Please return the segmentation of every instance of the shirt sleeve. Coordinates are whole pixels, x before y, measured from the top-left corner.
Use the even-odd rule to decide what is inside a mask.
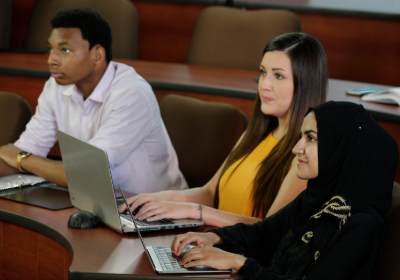
[[[50,80],[47,81],[41,94],[38,99],[38,104],[34,115],[27,125],[25,130],[14,144],[14,145],[23,150],[42,157],[46,157],[49,151],[53,146],[57,139],[56,133],[57,129],[57,124],[51,100],[51,95],[55,93]]]

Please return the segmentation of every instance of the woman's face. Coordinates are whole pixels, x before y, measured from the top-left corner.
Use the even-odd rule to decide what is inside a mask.
[[[274,116],[280,118],[285,118],[287,115],[293,99],[294,85],[291,61],[289,57],[282,51],[271,51],[265,53],[260,66],[261,75],[258,84],[258,90],[261,101],[261,111],[265,114]]]
[[[292,151],[298,158],[298,169],[297,174],[298,178],[306,180],[316,178],[318,175],[318,137],[317,122],[315,116],[315,114],[312,110],[304,119],[300,134],[300,139],[293,149]]]

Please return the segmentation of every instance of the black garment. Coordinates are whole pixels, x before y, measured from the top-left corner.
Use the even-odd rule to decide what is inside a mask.
[[[224,249],[232,251],[242,251],[248,259],[239,272],[247,279],[353,279],[369,279],[374,271],[383,245],[385,226],[382,216],[390,209],[393,182],[398,160],[397,144],[393,138],[373,120],[371,116],[362,106],[347,102],[335,102],[331,101],[311,108],[316,115],[318,135],[318,176],[308,181],[307,188],[291,203],[272,216],[254,225],[241,224],[212,231],[222,237],[224,244]]]
[[[318,176],[314,179],[309,180],[305,191],[300,194],[300,198],[294,206],[296,210],[292,212],[291,221],[291,227],[295,235],[301,238],[307,232],[313,232],[313,241],[321,252],[342,224],[346,222],[346,217],[357,212],[366,205],[373,207],[380,215],[384,215],[390,208],[394,176],[397,168],[398,154],[396,141],[372,118],[369,112],[365,110],[363,106],[348,102],[336,102],[330,101],[311,108],[316,115],[318,134]],[[323,204],[335,197],[345,200],[341,202],[341,208],[348,207],[347,212],[338,219],[336,225],[331,222],[327,222],[317,217],[309,218],[319,212]],[[325,211],[322,216],[329,212]]]
[[[312,250],[303,255],[293,255],[291,260],[287,258],[287,262],[291,267],[290,276],[277,270],[273,260],[276,254],[278,247],[287,234],[291,232],[290,223],[290,216],[295,200],[277,213],[262,221],[253,225],[238,224],[233,226],[210,230],[220,236],[225,244],[220,249],[233,252],[241,251],[248,259],[238,272],[246,279],[287,280],[369,280],[374,272],[382,246],[385,226],[381,216],[371,207],[365,208],[362,212],[352,215],[341,229],[328,244],[317,260],[310,260],[313,256],[315,247],[309,246]]]

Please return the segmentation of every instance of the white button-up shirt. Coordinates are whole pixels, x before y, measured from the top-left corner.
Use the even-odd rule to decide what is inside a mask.
[[[48,80],[38,100],[38,104],[35,115],[31,119],[22,135],[14,144],[21,149],[42,157],[46,156],[56,141],[56,133],[58,129],[98,147],[104,149],[107,153],[113,178],[114,185],[119,183],[123,189],[136,193],[153,192],[169,189],[187,189],[187,184],[179,169],[177,156],[162,121],[158,104],[150,85],[131,67],[111,61],[104,75],[90,96],[85,101],[74,85],[61,86],[57,84],[53,77]]]

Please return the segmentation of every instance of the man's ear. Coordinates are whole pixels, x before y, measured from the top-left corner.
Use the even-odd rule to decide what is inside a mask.
[[[94,63],[96,64],[100,64],[106,61],[106,55],[104,47],[102,47],[102,46],[98,44],[94,46],[92,50],[94,58]]]

